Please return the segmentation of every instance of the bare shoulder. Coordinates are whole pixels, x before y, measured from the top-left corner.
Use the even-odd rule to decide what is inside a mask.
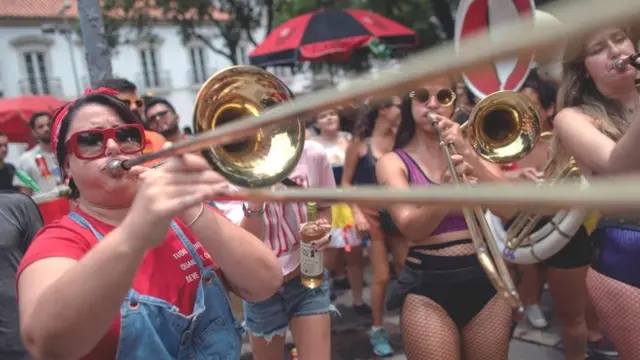
[[[595,125],[595,120],[590,116],[586,114],[580,109],[576,107],[568,107],[570,108],[565,108],[558,112],[553,120],[554,128],[558,126],[566,126],[569,124],[577,122],[587,122]]]
[[[385,154],[377,161],[376,168],[381,170],[377,171],[390,172],[396,172],[406,170],[406,168],[403,161],[397,153],[393,152],[390,152]]]

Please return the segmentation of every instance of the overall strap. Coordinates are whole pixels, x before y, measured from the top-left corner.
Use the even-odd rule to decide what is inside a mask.
[[[102,241],[103,235],[98,232],[97,231],[86,219],[77,213],[72,211],[69,215],[70,218],[80,225],[86,229],[90,230],[98,240],[98,241]]]
[[[202,263],[201,259],[193,245],[189,240],[182,230],[175,221],[172,221],[170,225],[173,230],[192,257],[201,271],[205,269]]]

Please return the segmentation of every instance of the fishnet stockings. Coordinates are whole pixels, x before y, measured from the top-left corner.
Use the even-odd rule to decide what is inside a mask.
[[[506,360],[508,356],[512,310],[503,298],[497,295],[485,306],[481,312],[477,314],[463,330],[463,352],[465,360],[483,360],[487,359],[498,360]]]
[[[403,304],[401,316],[401,325],[404,349],[408,360],[428,360],[432,359],[445,360],[460,360],[460,336],[457,328],[444,309],[428,298],[414,294],[408,294]]]
[[[465,360],[506,360],[508,355],[509,336],[511,320],[511,310],[504,300],[496,296],[471,321],[462,331],[462,335],[443,308],[428,298],[413,294],[408,294],[403,305],[401,317],[401,324],[405,353],[408,360],[461,360],[461,350]]]
[[[463,355],[465,360],[507,360],[508,348],[512,311],[504,300],[496,296],[460,331],[444,309],[432,300],[426,297],[414,294],[407,294],[402,308],[401,319],[401,324],[405,353],[408,360],[461,360]],[[414,250],[429,255],[444,256],[460,256],[473,254],[475,250],[473,244],[461,244],[441,249],[416,249]],[[420,260],[410,257],[406,260],[419,264]]]
[[[473,244],[460,244],[440,249],[415,249],[415,251],[428,255],[439,256],[462,256],[475,254],[476,250]]]
[[[590,268],[587,275],[587,289],[598,316],[607,334],[613,342],[615,348],[619,353],[621,360],[635,360],[640,359],[640,342],[638,338],[640,330],[640,289],[605,276]]]

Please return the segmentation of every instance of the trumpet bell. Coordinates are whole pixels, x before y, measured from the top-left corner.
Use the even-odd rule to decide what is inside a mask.
[[[541,117],[535,105],[530,100],[520,93],[512,91],[499,91],[487,96],[474,107],[463,129],[473,148],[482,158],[493,163],[502,164],[520,160],[530,153],[541,136]]]
[[[304,122],[297,120],[288,123],[261,128],[256,134],[243,140],[222,146],[215,146],[201,150],[202,154],[213,168],[232,183],[241,187],[253,188],[270,186],[283,180],[295,168],[302,153],[305,137]],[[195,133],[214,130],[220,125],[250,116],[256,116],[267,111],[271,107],[293,99],[294,95],[284,83],[271,73],[253,66],[235,66],[223,70],[215,74],[206,81],[197,95],[193,121],[193,128]]]

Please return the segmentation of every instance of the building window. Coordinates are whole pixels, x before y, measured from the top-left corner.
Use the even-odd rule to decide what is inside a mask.
[[[47,70],[45,53],[40,51],[23,52],[23,59],[26,72],[26,84],[31,94],[37,95],[40,94],[51,94],[51,87],[49,74]]]
[[[244,45],[239,45],[238,48],[237,54],[238,62],[241,64],[247,64],[248,62],[248,60],[246,48]]]
[[[162,86],[159,68],[157,58],[158,60],[157,51],[155,47],[146,47],[148,48],[140,49],[139,52],[141,61],[142,71],[142,76],[143,86],[146,88],[158,88]]]
[[[191,73],[190,75],[192,84],[201,84],[206,80],[208,75],[207,70],[206,51],[203,46],[193,46],[188,49],[189,53],[189,57],[191,68]]]

